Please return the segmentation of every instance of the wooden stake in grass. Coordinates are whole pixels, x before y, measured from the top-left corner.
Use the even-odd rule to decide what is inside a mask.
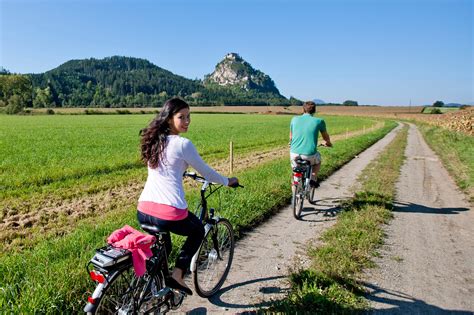
[[[230,161],[229,168],[230,168],[229,171],[230,175],[234,174],[233,173],[233,143],[234,142],[230,141],[230,145],[229,160]]]

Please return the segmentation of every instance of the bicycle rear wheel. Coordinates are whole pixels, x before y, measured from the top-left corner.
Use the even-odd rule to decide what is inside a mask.
[[[124,314],[147,313],[152,312],[159,313],[163,299],[158,299],[153,296],[163,287],[163,277],[155,275],[151,276],[147,274],[141,277],[136,278],[134,269],[132,265],[117,272],[117,274],[111,277],[110,283],[105,289],[101,299],[97,308],[94,314]]]
[[[165,296],[158,297],[156,296],[160,290],[164,288],[164,278],[161,272],[157,274],[152,276],[147,274],[137,279],[134,292],[135,300],[137,303],[136,309],[136,313],[143,314],[162,314],[168,310],[168,306],[164,304],[167,297]]]
[[[310,187],[310,199],[309,199],[311,203],[314,203],[315,201],[315,194],[316,188],[314,187]]]
[[[300,219],[301,213],[303,208],[304,200],[304,194],[302,193],[302,189],[301,185],[296,185],[294,190],[293,192],[292,201],[292,205],[294,217],[298,220]]]
[[[127,313],[133,310],[134,306],[134,303],[131,292],[132,292],[131,285],[135,278],[133,266],[131,265],[123,269],[117,271],[108,277],[109,284],[105,288],[94,314],[115,314],[121,311]]]
[[[234,250],[234,235],[232,225],[225,219],[220,219],[209,231],[205,237],[198,253],[198,257],[196,263],[196,269],[194,273],[194,283],[196,291],[200,297],[209,297],[216,293],[222,286],[229,272],[232,263]]]

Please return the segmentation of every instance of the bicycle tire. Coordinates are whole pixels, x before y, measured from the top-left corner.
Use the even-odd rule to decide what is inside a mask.
[[[310,199],[309,199],[311,203],[314,203],[315,201],[315,193],[316,189],[315,187],[311,187],[310,190]]]
[[[293,194],[292,201],[293,213],[294,217],[298,220],[300,219],[302,210],[303,208],[304,200],[304,196],[302,192],[301,193],[302,187],[301,189],[300,185],[296,185]]]
[[[130,265],[122,269],[115,271],[109,276],[107,280],[110,283],[105,287],[97,307],[94,313],[97,314],[115,314],[119,312],[119,310],[133,308],[133,301],[129,298],[131,291],[131,286],[134,275],[133,265]],[[131,303],[132,304],[127,306],[127,303]]]
[[[105,289],[97,308],[94,314],[112,314],[125,313],[127,314],[148,313],[156,308],[162,301],[153,298],[152,285],[155,287],[156,292],[163,288],[163,277],[158,275],[151,276],[147,274],[141,277],[136,277],[134,269],[132,265],[119,271],[111,277],[109,285]]]
[[[198,295],[202,297],[209,297],[215,294],[222,286],[230,270],[233,258],[234,250],[234,234],[232,226],[229,221],[225,219],[221,219],[213,226],[205,236],[198,253],[198,257],[196,261],[196,266],[193,277],[195,289]]]

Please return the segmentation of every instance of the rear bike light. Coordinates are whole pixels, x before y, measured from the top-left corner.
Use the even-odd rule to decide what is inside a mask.
[[[96,270],[92,270],[90,273],[90,278],[94,281],[95,281],[99,283],[104,283],[105,281],[105,277],[101,274],[100,273],[95,271]]]
[[[296,177],[300,177],[300,178],[304,175],[301,173],[294,173],[293,176]]]

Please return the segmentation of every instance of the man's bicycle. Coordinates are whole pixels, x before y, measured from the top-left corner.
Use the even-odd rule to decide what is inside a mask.
[[[310,162],[298,157],[295,161],[296,165],[293,169],[293,184],[292,205],[294,217],[299,220],[303,209],[304,201],[306,198],[310,202],[314,202],[315,187],[311,187],[310,182],[312,171],[312,166]]]
[[[87,265],[87,269],[91,279],[98,283],[83,311],[89,314],[162,314],[180,307],[186,295],[185,293],[167,286],[167,282],[170,277],[166,248],[163,236],[169,232],[163,231],[152,225],[141,225],[142,229],[151,234],[156,236],[157,240],[151,247],[153,255],[146,263],[146,271],[143,276],[137,277],[134,271],[131,254],[128,250],[114,248],[109,245],[97,250],[95,255]],[[198,251],[194,256],[191,263],[195,289],[200,297],[209,297],[213,295],[221,288],[230,270],[233,258],[234,248],[234,232],[231,224],[227,219],[218,217],[212,207],[208,209],[207,198],[224,186],[209,182],[197,174],[185,172],[184,176],[191,178],[201,183],[201,200],[198,210],[198,216],[205,228],[205,233],[203,241]]]

